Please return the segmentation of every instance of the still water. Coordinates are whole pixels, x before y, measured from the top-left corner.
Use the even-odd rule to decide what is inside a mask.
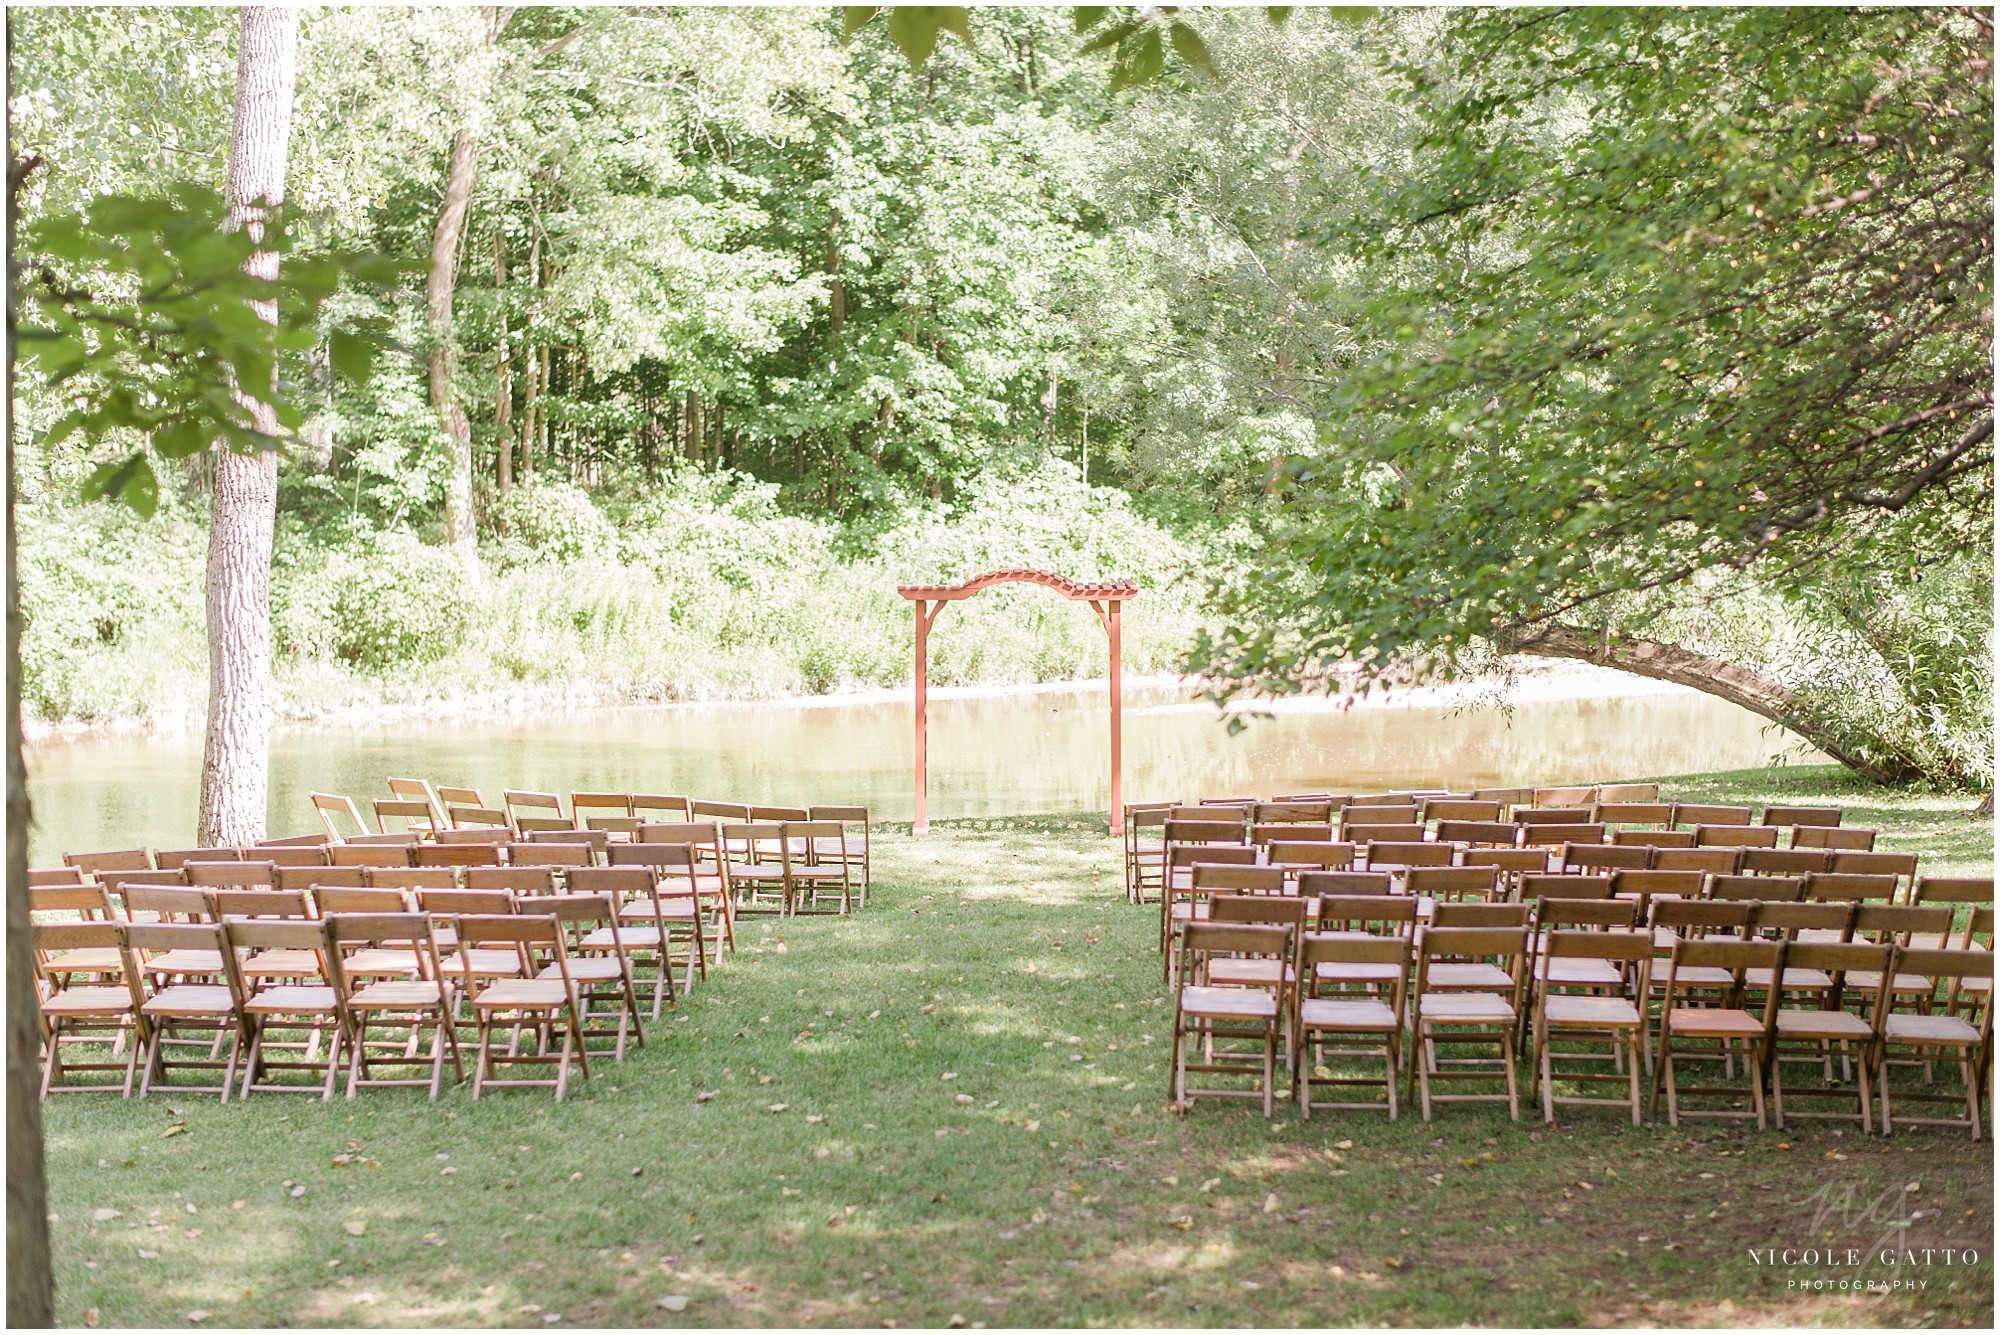
[[[478,787],[496,805],[502,788],[671,792],[776,805],[866,803],[878,819],[910,819],[913,739],[908,699],[858,702],[773,702],[614,709],[534,717],[281,729],[271,751],[270,829],[276,835],[318,828],[306,796],[314,790],[351,794],[364,809],[392,774]],[[1170,685],[1127,689],[1125,726],[1126,800],[1302,792],[1579,782],[1754,766],[1797,742],[1746,711],[1697,692],[1641,685],[1638,693],[1523,700],[1511,712],[1412,705],[1291,706],[1231,738],[1213,710]],[[932,698],[930,728],[931,818],[1103,810],[1108,806],[1108,705],[1099,686]],[[63,851],[123,846],[184,847],[193,837],[202,750],[199,734],[46,740],[29,748],[34,863],[53,864]]]

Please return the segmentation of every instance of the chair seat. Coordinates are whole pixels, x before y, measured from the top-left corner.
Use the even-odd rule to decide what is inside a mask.
[[[568,992],[558,977],[554,980],[544,979],[503,979],[483,989],[473,1000],[474,1007],[484,1009],[552,1009],[560,1007],[568,1000]]]
[[[1420,1014],[1425,1023],[1512,1023],[1517,1012],[1507,999],[1489,992],[1427,992],[1421,997]]]
[[[585,949],[610,949],[621,944],[626,949],[653,949],[659,947],[661,934],[658,926],[619,926],[615,941],[611,928],[597,929],[586,935],[579,944]]]
[[[414,976],[420,972],[417,953],[409,949],[369,948],[356,951],[342,961],[344,971],[351,976],[408,975]]]
[[[1233,1018],[1276,1018],[1278,1003],[1274,994],[1261,988],[1237,987],[1188,986],[1180,989],[1179,1008],[1183,1014],[1206,1017]]]
[[[406,1010],[451,1005],[456,992],[451,982],[440,983],[430,980],[414,979],[378,982],[359,989],[349,1000],[352,1009],[393,1009]]]
[[[823,881],[846,881],[852,875],[846,868],[836,865],[808,865],[794,867],[792,873],[794,880]]]
[[[1758,1037],[1764,1032],[1762,1022],[1740,1009],[1675,1007],[1668,1013],[1667,1022],[1672,1033],[1698,1037]]]
[[[1401,1018],[1384,1002],[1372,999],[1309,998],[1302,1001],[1300,1011],[1301,1024],[1303,1028],[1351,1032],[1395,1032],[1401,1029]]]
[[[263,989],[254,994],[245,1004],[245,1011],[260,1014],[285,1014],[330,1013],[336,1009],[336,992],[331,986],[317,985],[281,985]]]
[[[1924,995],[1935,991],[1935,980],[1922,975],[1898,973],[1894,975],[1890,985],[1894,993]],[[1872,993],[1880,984],[1881,974],[1876,971],[1857,971],[1848,971],[1845,977],[1845,984],[1849,995],[1856,993]]]
[[[693,900],[687,897],[678,897],[656,900],[642,900],[629,902],[620,908],[620,920],[650,920],[656,917],[671,919],[691,919],[698,910]],[[621,932],[629,930],[621,925]],[[603,944],[610,944],[607,939]]]
[[[1674,976],[1681,985],[1705,988],[1723,989],[1735,986],[1735,976],[1730,970],[1711,966],[1685,966],[1675,971]]]
[[[510,949],[486,949],[474,947],[443,958],[440,962],[440,969],[448,975],[464,975],[468,959],[474,976],[515,977],[522,973],[520,952]]]
[[[821,856],[839,856],[859,857],[861,849],[836,838],[827,837],[811,841],[813,852]],[[1163,850],[1142,850],[1134,856],[1136,861],[1158,863],[1164,860]]]
[[[44,965],[45,971],[56,973],[123,973],[123,955],[117,947],[97,947],[73,950],[53,956]]]
[[[1269,959],[1212,959],[1208,966],[1208,978],[1212,983],[1255,986],[1267,986],[1293,982],[1295,975],[1293,969],[1282,961]]]
[[[1428,967],[1426,990],[1436,992],[1478,989],[1511,988],[1515,981],[1507,972],[1491,964],[1473,962],[1432,964]]]
[[[1990,993],[1993,979],[1984,977],[1966,977],[1961,980],[1961,989],[1966,992],[1979,993]]]
[[[133,1008],[132,994],[125,986],[113,987],[72,987],[54,993],[42,999],[41,1008],[46,1015],[67,1015],[129,1013]]]
[[[172,949],[152,956],[145,962],[144,971],[148,973],[165,973],[187,975],[209,975],[222,973],[221,953],[217,950],[203,949]]]
[[[1831,977],[1821,970],[1785,968],[1782,972],[1782,990],[1807,991],[1823,991],[1831,988]],[[1769,988],[1773,972],[1768,969],[1751,968],[1744,971],[1745,986],[1755,989]]]
[[[321,970],[318,953],[308,949],[277,949],[259,952],[246,959],[241,966],[244,974],[251,976],[318,976]]]
[[[219,1016],[233,1013],[236,1007],[235,997],[227,986],[196,984],[179,984],[164,988],[146,1001],[142,1009],[145,1014],[157,1016]]]
[[[1979,1033],[1975,1027],[1960,1017],[1945,1015],[1892,1014],[1885,1018],[1884,1036],[1888,1041],[1900,1043],[1935,1043],[1956,1046],[1971,1046],[1979,1043]]]
[[[1776,1018],[1776,1030],[1783,1037],[1867,1040],[1872,1037],[1872,1026],[1854,1013],[1842,1010],[1815,1010],[1786,1008],[1778,1011]]]
[[[1641,1022],[1637,1008],[1623,997],[1551,995],[1545,1000],[1545,1014],[1548,1025],[1559,1027],[1612,1028],[1637,1028]]]
[[[1403,971],[1401,966],[1394,964],[1320,962],[1315,967],[1315,976],[1318,980],[1340,983],[1373,983],[1392,984],[1400,977]]]
[[[625,969],[618,958],[611,956],[590,956],[586,957],[571,957],[568,961],[568,976],[575,982],[600,982],[621,980],[625,975]],[[537,975],[537,980],[562,980],[561,966],[550,964]]]
[[[1586,986],[1615,987],[1622,986],[1624,979],[1620,970],[1608,960],[1582,958],[1562,958],[1553,960],[1543,959],[1537,963],[1536,977],[1553,986]]]
[[[744,863],[731,867],[730,872],[732,879],[754,881],[782,881],[785,877],[786,871],[782,864],[760,863]]]

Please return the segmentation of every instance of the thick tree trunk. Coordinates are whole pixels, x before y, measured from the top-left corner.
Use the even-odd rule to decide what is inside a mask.
[[[43,1138],[38,1095],[38,1005],[27,886],[27,836],[32,813],[27,792],[20,717],[20,642],[22,626],[17,578],[17,537],[15,519],[14,389],[18,286],[13,280],[18,191],[30,165],[15,160],[10,111],[8,117],[8,187],[5,226],[9,269],[5,390],[7,396],[5,533],[6,707],[6,823],[7,1205],[7,1325],[12,1328],[38,1328],[54,1326]],[[11,20],[6,33],[7,66],[11,79]]]
[[[440,213],[433,234],[426,291],[431,347],[428,362],[429,395],[433,407],[439,414],[451,454],[445,497],[446,539],[455,544],[471,544],[475,535],[472,497],[473,493],[470,420],[455,391],[456,351],[454,324],[454,302],[459,252],[474,185],[477,148],[471,129],[462,125],[455,135]]]
[[[1505,652],[1587,661],[1653,679],[1676,683],[1716,696],[1791,729],[1834,760],[1879,783],[1906,783],[1920,776],[1915,767],[1858,756],[1799,706],[1794,692],[1780,682],[1745,667],[1666,643],[1624,636],[1607,636],[1560,626],[1541,626],[1501,640]]]
[[[245,454],[224,448],[217,454],[206,592],[210,685],[197,841],[200,845],[250,845],[266,834],[271,680],[270,579],[277,492],[277,460],[274,453]],[[227,169],[227,196],[236,223],[258,231],[261,204],[282,201],[294,88],[298,10],[272,6],[242,10],[235,116]],[[279,423],[268,399],[273,386],[240,385],[237,391],[262,431],[276,435]],[[279,260],[275,252],[257,252],[249,262],[250,272],[275,278]],[[275,323],[275,306],[260,306],[259,315]]]

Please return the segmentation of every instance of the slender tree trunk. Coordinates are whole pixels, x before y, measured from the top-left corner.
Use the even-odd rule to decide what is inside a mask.
[[[433,408],[439,413],[450,451],[445,500],[446,539],[454,544],[469,544],[475,539],[470,422],[455,390],[456,356],[454,304],[459,252],[474,185],[477,147],[471,128],[462,125],[455,134],[440,213],[434,228],[426,290],[431,346],[428,361],[429,394]]]
[[[1672,682],[1711,694],[1791,729],[1837,762],[1874,781],[1887,784],[1906,783],[1921,776],[1918,768],[1891,759],[1875,760],[1862,757],[1829,732],[1821,722],[1799,707],[1796,695],[1789,687],[1752,669],[1669,644],[1626,636],[1605,636],[1561,626],[1541,626],[1501,641],[1507,652],[1592,662],[1652,679]]]
[[[512,358],[506,308],[507,269],[504,236],[495,235],[495,272],[499,319],[495,407],[496,443],[496,483],[498,491],[504,495],[513,485],[512,403]]]
[[[20,716],[20,642],[22,627],[17,576],[14,425],[15,352],[19,286],[14,280],[15,235],[20,186],[35,164],[15,160],[10,109],[8,116],[8,187],[5,222],[9,274],[5,382],[7,401],[6,435],[5,564],[7,787],[6,795],[7,1233],[7,1326],[38,1329],[54,1325],[43,1137],[38,1096],[38,1004],[27,886],[27,837],[32,814],[27,791]],[[6,63],[11,83],[11,18],[6,30]]]
[[[270,581],[277,494],[277,457],[270,451],[247,454],[221,447],[217,453],[205,606],[210,650],[210,685],[197,841],[201,845],[247,845],[266,834],[271,681]],[[262,204],[282,201],[293,99],[298,10],[270,5],[242,10],[235,115],[227,169],[227,195],[235,222],[258,233]],[[262,431],[275,435],[279,429],[268,386],[239,385],[237,391]],[[276,252],[257,252],[249,262],[250,272],[275,278],[279,261]],[[275,323],[275,305],[259,304],[260,317]]]

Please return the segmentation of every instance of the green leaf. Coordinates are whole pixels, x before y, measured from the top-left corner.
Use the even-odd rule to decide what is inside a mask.
[[[1213,77],[1217,74],[1217,69],[1205,42],[1195,30],[1184,23],[1176,21],[1169,26],[1169,35],[1176,53],[1184,63]]]
[[[872,5],[842,6],[843,23],[842,42],[848,42],[858,32],[875,18],[881,7]]]
[[[367,339],[350,330],[336,329],[329,334],[328,341],[329,360],[336,376],[356,386],[365,386],[372,376],[374,365],[374,348]]]
[[[149,518],[156,512],[158,501],[158,484],[150,464],[144,453],[134,453],[122,462],[99,464],[82,486],[82,495],[84,501],[107,500],[122,501],[142,518]]]
[[[1080,35],[1103,20],[1110,11],[1108,6],[1079,6],[1074,7],[1073,15],[1076,34]]]
[[[1086,54],[1118,46],[1127,38],[1145,26],[1144,21],[1137,19],[1127,19],[1113,25],[1084,45],[1080,50]]]
[[[1293,6],[1266,5],[1267,17],[1273,26],[1282,26],[1293,12]]]

